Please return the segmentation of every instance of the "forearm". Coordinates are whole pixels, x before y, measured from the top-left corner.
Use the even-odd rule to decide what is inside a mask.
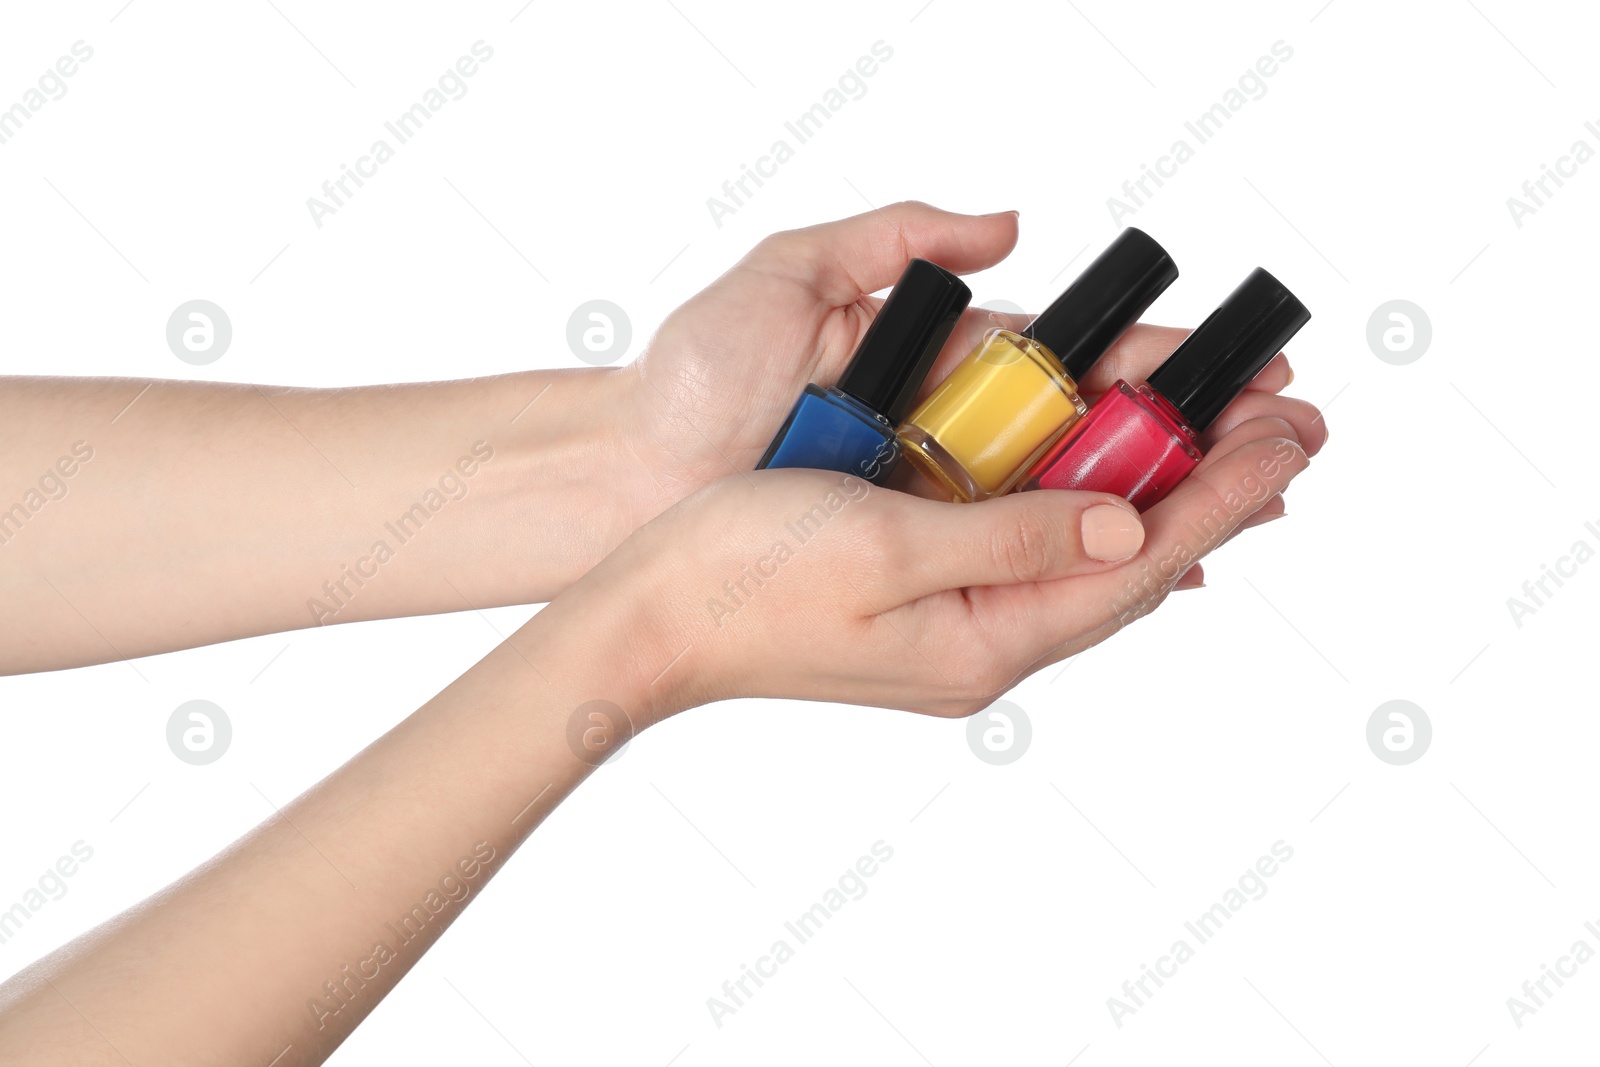
[[[403,723],[213,860],[154,897],[25,970],[0,989],[0,1062],[218,1064],[278,1062],[279,1067],[321,1062],[415,963],[538,823],[592,768],[568,747],[567,722],[574,708],[597,698],[640,709],[654,665],[627,665],[627,648],[591,627],[538,617]]]
[[[320,624],[547,600],[588,569],[632,528],[624,487],[647,475],[617,438],[624,376],[610,370],[526,373],[454,382],[323,390],[113,379],[0,379],[0,597],[11,608],[0,621],[0,672],[56,669]]]

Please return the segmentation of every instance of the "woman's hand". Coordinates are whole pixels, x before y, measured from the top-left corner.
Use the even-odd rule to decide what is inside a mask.
[[[927,258],[956,273],[970,273],[992,266],[1007,256],[1017,241],[1017,214],[960,215],[910,201],[846,219],[769,236],[723,276],[669,315],[634,366],[634,393],[623,431],[640,461],[633,484],[640,524],[690,493],[724,476],[752,470],[807,383],[835,384],[882,302],[867,295],[894,284],[912,257]],[[952,343],[945,352],[955,360],[966,353]],[[973,311],[966,321],[977,325],[982,315]]]
[[[656,680],[637,696],[637,726],[690,706],[733,697],[790,697],[884,706],[946,716],[978,711],[1026,675],[1097,643],[1157,606],[1202,557],[1260,514],[1309,463],[1294,424],[1269,413],[1235,422],[1184,484],[1141,518],[1124,500],[1106,494],[1036,491],[965,506],[911,497],[841,474],[787,470],[751,472],[722,479],[646,525],[546,610],[547,623],[594,627],[594,614],[629,632],[633,661],[623,673]]]

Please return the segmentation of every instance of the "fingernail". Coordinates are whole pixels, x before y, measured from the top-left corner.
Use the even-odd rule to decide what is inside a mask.
[[[1092,559],[1107,562],[1119,562],[1132,557],[1143,544],[1145,533],[1141,523],[1128,510],[1112,505],[1097,505],[1083,512],[1081,520],[1081,535],[1086,554]]]
[[[1285,359],[1285,363],[1288,370],[1288,377],[1285,383],[1285,387],[1293,383],[1295,379],[1295,372],[1293,367]]]
[[[1016,210],[1015,210],[988,213],[979,216],[985,218],[993,218],[1008,215],[1016,217],[1020,217],[1020,212]]]

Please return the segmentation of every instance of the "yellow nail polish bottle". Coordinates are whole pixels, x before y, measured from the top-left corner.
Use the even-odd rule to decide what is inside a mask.
[[[1177,276],[1177,268],[1163,248],[1140,230],[1128,228],[1042,313],[1022,332],[992,330],[898,429],[905,458],[957,501],[978,500],[1007,493],[1049,447],[1088,410],[1076,383]]]

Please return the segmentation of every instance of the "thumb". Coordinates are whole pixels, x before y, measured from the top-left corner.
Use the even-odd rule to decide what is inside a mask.
[[[921,543],[902,579],[895,583],[904,602],[949,589],[1034,583],[1108,570],[1138,553],[1146,536],[1139,514],[1125,499],[1102,493],[1042,490],[1009,495],[973,504],[957,504],[911,499],[913,513],[906,520],[922,533]]]
[[[948,212],[917,201],[905,201],[841,220],[774,234],[760,242],[740,264],[806,284],[833,307],[842,307],[893,284],[912,258],[928,259],[959,275],[986,269],[1008,256],[1018,239],[1017,212],[975,216]]]

